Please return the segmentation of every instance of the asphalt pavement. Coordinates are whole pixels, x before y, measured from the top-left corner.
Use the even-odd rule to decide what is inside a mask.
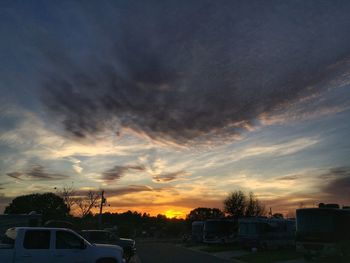
[[[228,263],[228,262],[232,263],[232,261],[225,260],[208,254],[208,253],[191,250],[174,244],[164,243],[137,243],[137,250],[138,258],[135,263]]]

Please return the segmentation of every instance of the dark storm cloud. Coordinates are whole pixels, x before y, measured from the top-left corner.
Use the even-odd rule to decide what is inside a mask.
[[[102,173],[102,179],[107,181],[111,181],[119,179],[126,173],[133,170],[136,171],[144,171],[146,167],[137,165],[122,166],[118,166],[118,165]]]
[[[328,170],[328,171],[322,174],[322,177],[327,178],[333,178],[346,177],[350,177],[350,167],[335,167]]]
[[[350,176],[346,176],[348,177],[342,177],[338,179],[335,179],[328,184],[324,189],[325,192],[331,194],[336,197],[345,199],[346,197],[350,202]]]
[[[130,1],[126,2],[115,2],[114,6],[93,8],[89,9],[85,6],[77,7],[77,12],[85,14],[86,30],[96,35],[92,45],[85,39],[76,51],[82,47],[90,49],[91,58],[82,60],[70,58],[58,44],[45,46],[45,53],[56,50],[50,58],[58,69],[48,76],[43,86],[43,102],[71,136],[82,138],[110,129],[116,124],[121,128],[128,128],[156,139],[169,140],[179,143],[187,143],[210,134],[219,137],[238,134],[254,124],[258,117],[311,94],[321,92],[324,82],[335,78],[347,69],[350,52],[349,18],[350,2],[346,1],[248,1],[148,1]],[[108,10],[113,10],[113,16],[108,16]],[[103,19],[98,10],[104,10]]]
[[[13,172],[7,173],[8,176],[19,180],[58,180],[65,179],[69,176],[66,175],[48,172],[43,166],[39,165],[34,165],[30,167],[30,168],[23,172]]]
[[[156,182],[164,183],[174,181],[180,178],[182,178],[189,175],[190,174],[184,171],[177,171],[179,172],[167,173],[156,175],[153,176],[153,180]]]
[[[339,167],[341,168],[336,168],[330,169],[329,173],[327,175],[328,178],[331,178],[330,182],[326,185],[323,189],[324,192],[329,195],[336,200],[343,201],[350,203],[350,167]]]

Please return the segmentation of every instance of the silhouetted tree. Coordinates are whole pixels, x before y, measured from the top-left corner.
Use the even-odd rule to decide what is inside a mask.
[[[266,212],[265,207],[258,199],[254,194],[255,193],[251,192],[250,191],[246,206],[245,212],[245,216],[249,217],[256,216],[261,216],[265,214]]]
[[[224,212],[225,212],[232,216],[236,218],[242,217],[245,215],[246,203],[246,195],[240,190],[230,193],[229,195],[224,201]]]
[[[247,198],[246,194],[242,191],[240,190],[230,193],[229,195],[224,201],[224,211],[235,218],[246,216],[250,217],[251,216],[261,216],[265,214],[266,213],[265,208],[265,207],[251,191],[248,196]]]
[[[5,208],[4,213],[9,214],[16,214],[29,213],[33,211],[43,215],[43,221],[54,219],[60,219],[64,218],[69,214],[69,210],[63,199],[57,195],[53,193],[48,193],[40,194],[36,193],[38,194],[33,194],[20,196],[13,199],[11,203]]]
[[[211,208],[199,207],[195,209],[194,209],[187,215],[186,219],[192,221],[201,221],[209,219],[221,218],[224,217],[224,214],[220,209],[216,208]]]

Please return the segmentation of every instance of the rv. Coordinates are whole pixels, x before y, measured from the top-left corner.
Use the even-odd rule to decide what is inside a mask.
[[[244,247],[252,248],[273,249],[281,247],[286,247],[294,245],[295,232],[295,221],[291,219],[276,218],[258,217],[253,217],[251,218],[245,218],[239,219],[239,223],[238,238],[240,244]]]
[[[203,242],[203,235],[204,221],[196,221],[192,222],[192,231],[191,235],[193,243],[194,242],[199,243]]]
[[[328,205],[320,204],[318,208],[311,208],[297,209],[296,214],[296,245],[297,251],[304,253],[305,260],[310,260],[314,258],[331,257],[338,257],[348,259],[350,263],[350,209],[341,209],[336,205]]]
[[[236,236],[236,232],[237,227],[236,226],[235,221],[227,219],[212,219],[205,221],[203,229],[203,242],[206,243],[212,243],[216,244],[223,243],[230,243],[234,241]]]

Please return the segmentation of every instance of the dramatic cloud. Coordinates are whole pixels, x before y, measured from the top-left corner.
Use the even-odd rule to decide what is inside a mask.
[[[68,178],[68,176],[66,175],[55,173],[51,173],[45,170],[45,168],[40,165],[32,165],[27,171],[23,172],[13,172],[7,173],[8,176],[19,180],[59,180]]]
[[[136,165],[135,166],[129,165],[131,166],[118,166],[118,165],[102,173],[102,179],[107,181],[111,181],[119,179],[126,173],[132,170],[139,171],[144,171],[145,169],[145,167]]]
[[[324,175],[327,177],[332,179],[323,189],[324,192],[328,194],[335,200],[339,200],[349,202],[350,188],[350,167],[339,167],[341,168],[336,168],[330,169],[329,173]]]
[[[171,1],[145,3],[132,1],[127,3],[117,2],[111,8],[113,16],[104,15],[105,23],[99,22],[89,9],[78,6],[76,12],[85,14],[86,24],[98,31],[99,37],[89,47],[89,41],[84,41],[84,46],[94,57],[84,62],[65,53],[57,40],[54,46],[45,42],[44,52],[56,66],[55,72],[48,75],[43,86],[43,102],[70,135],[81,138],[98,134],[106,129],[117,131],[127,129],[154,139],[171,141],[181,144],[208,138],[213,139],[224,136],[235,136],[254,125],[261,115],[265,116],[277,109],[285,107],[303,98],[322,92],[328,82],[337,79],[332,85],[336,86],[346,82],[350,52],[349,19],[350,3],[344,0],[336,5],[330,2],[296,1],[291,2],[233,1],[188,1],[180,3]]]
[[[190,175],[190,174],[184,171],[177,171],[179,172],[167,173],[156,175],[153,176],[153,180],[156,182],[163,183],[174,181],[187,176]]]
[[[335,178],[339,179],[339,177],[350,177],[350,167],[335,167],[330,169],[327,172],[322,174],[322,177],[329,178]]]

